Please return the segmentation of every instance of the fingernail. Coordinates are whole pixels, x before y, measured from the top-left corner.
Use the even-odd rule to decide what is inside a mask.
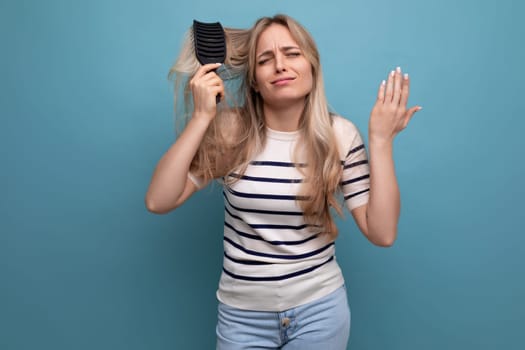
[[[391,77],[393,77],[395,73],[395,71],[391,71],[390,74]]]
[[[419,106],[418,108],[417,106],[417,111],[421,110],[423,107]]]
[[[398,66],[396,69],[397,72],[400,73],[401,73],[401,67]]]
[[[404,79],[407,80],[409,76],[408,77],[408,73],[405,73],[404,75]]]
[[[384,80],[382,80],[381,84],[383,87],[386,83],[386,81]]]

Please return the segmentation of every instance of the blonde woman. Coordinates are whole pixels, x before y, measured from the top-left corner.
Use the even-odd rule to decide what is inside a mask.
[[[362,233],[376,246],[391,246],[396,239],[400,200],[392,154],[393,139],[407,124],[419,107],[407,108],[409,77],[396,68],[380,85],[369,123],[369,161],[359,132],[350,121],[330,113],[325,96],[319,54],[312,37],[299,23],[284,14],[259,19],[251,29],[226,29],[228,59],[225,66],[229,73],[240,77],[240,89],[226,88],[218,64],[199,65],[192,54],[190,38],[171,72],[176,75],[176,87],[187,96],[183,102],[191,114],[183,131],[157,164],[146,197],[146,207],[154,213],[166,213],[180,206],[196,191],[215,179],[222,183],[225,207],[223,268],[217,293],[218,300],[217,349],[346,349],[350,328],[350,313],[342,274],[335,258],[334,242],[338,232],[333,219],[333,212],[341,212],[341,201],[348,208]],[[222,102],[216,105],[216,95],[221,95]]]

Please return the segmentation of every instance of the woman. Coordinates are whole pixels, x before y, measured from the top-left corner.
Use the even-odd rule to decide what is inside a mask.
[[[318,50],[312,38],[302,26],[288,16],[278,15],[271,18],[261,18],[248,30],[226,29],[229,74],[243,72],[241,89],[230,94],[217,71],[219,64],[197,65],[192,54],[190,39],[171,72],[178,73],[177,86],[191,92],[193,108],[185,129],[158,163],[146,196],[147,209],[156,213],[165,213],[179,207],[196,191],[213,179],[220,179],[224,188],[225,212],[223,269],[217,293],[219,304],[217,331],[217,349],[279,348],[284,349],[346,349],[350,327],[350,315],[342,273],[335,258],[334,241],[338,233],[332,215],[333,210],[340,213],[339,192],[363,234],[375,245],[391,246],[396,238],[400,202],[392,155],[393,140],[420,107],[406,108],[409,91],[409,78],[398,69],[390,73],[387,80],[382,82],[370,117],[369,130],[370,165],[358,130],[348,120],[330,113],[325,96]],[[181,73],[191,74],[191,79],[184,84]],[[221,96],[223,102],[216,104],[216,95]]]

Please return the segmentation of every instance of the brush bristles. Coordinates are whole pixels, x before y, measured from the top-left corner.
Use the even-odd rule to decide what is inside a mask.
[[[205,23],[194,20],[193,25],[193,36],[195,52],[197,58],[201,64],[218,63],[224,63],[226,55],[226,48],[224,32],[222,25],[218,22],[214,23]]]

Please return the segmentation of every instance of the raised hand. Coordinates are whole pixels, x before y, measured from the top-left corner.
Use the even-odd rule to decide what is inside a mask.
[[[403,75],[399,66],[395,71],[391,71],[386,82],[383,80],[379,88],[377,99],[375,104],[371,112],[369,124],[369,136],[370,140],[391,142],[397,134],[405,128],[408,124],[415,112],[419,111],[422,107],[416,106],[407,109],[407,104],[409,95],[410,81],[408,74]]]
[[[222,79],[214,71],[221,65],[215,63],[213,64],[206,64],[199,68],[191,80],[189,85],[192,91],[194,106],[194,117],[199,117],[203,116],[210,119],[210,120],[214,118],[216,113],[216,103],[217,105],[216,97],[217,95],[224,96],[224,85]]]

